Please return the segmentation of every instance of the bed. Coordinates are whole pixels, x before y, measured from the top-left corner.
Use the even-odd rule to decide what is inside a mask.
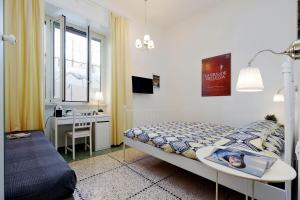
[[[151,145],[161,149],[166,152],[171,153],[176,153],[192,159],[196,159],[196,151],[201,148],[207,146],[227,146],[244,149],[257,152],[261,152],[270,156],[280,157],[284,148],[284,128],[269,120],[261,120],[252,123],[242,128],[237,128],[225,125],[220,125],[211,123],[191,122],[166,122],[142,126],[130,129],[124,133],[125,137]]]
[[[284,149],[284,128],[279,124],[266,120],[261,120],[249,124],[243,127],[239,128],[223,125],[219,125],[210,123],[192,122],[165,122],[141,126],[127,130],[124,134],[124,146],[127,145],[182,168],[201,176],[210,180],[215,181],[216,175],[215,171],[196,160],[195,154],[198,149],[209,145],[226,146],[244,149],[263,153],[267,155],[279,158],[282,154]],[[281,188],[275,187],[266,183],[261,183],[257,182],[255,185],[255,197],[258,199],[270,200],[275,198],[278,199],[286,199],[286,191]],[[221,184],[242,193],[250,195],[252,188],[247,180],[223,174],[218,176]]]
[[[77,181],[75,173],[68,165],[49,142],[43,132],[36,131],[32,132],[30,137],[11,140],[5,139],[5,200],[51,200],[69,198],[73,194]]]

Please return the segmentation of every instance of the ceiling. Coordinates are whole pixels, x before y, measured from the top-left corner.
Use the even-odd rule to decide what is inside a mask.
[[[222,0],[148,0],[148,22],[153,26],[157,26],[161,28],[165,27],[169,27],[174,25],[179,22],[196,14],[200,12],[203,12],[209,9]],[[130,19],[137,19],[141,21],[144,20],[144,10],[145,4],[144,0],[89,0],[102,6],[120,15],[126,16]]]

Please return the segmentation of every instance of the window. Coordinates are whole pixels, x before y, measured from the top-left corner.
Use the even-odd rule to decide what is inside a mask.
[[[97,39],[92,39],[91,42],[91,56],[90,75],[90,97],[92,98],[94,97],[96,92],[99,91],[101,91],[101,56],[101,41]]]
[[[53,38],[54,44],[54,54],[53,73],[53,98],[56,99],[60,99],[61,97],[61,78],[60,59],[61,41],[60,28],[58,23],[55,23],[54,26],[54,40]]]
[[[105,38],[98,34],[89,31],[89,28],[86,30],[76,27],[70,24],[66,24],[65,29],[64,27],[65,19],[62,17],[52,23],[52,31],[53,31],[51,40],[53,45],[52,66],[47,65],[52,68],[52,80],[51,80],[53,87],[50,88],[51,92],[46,93],[51,95],[51,97],[48,96],[49,101],[77,102],[88,102],[92,100],[96,92],[101,91],[101,66],[103,62],[102,56],[103,40]],[[46,73],[46,79],[50,79],[49,78]]]
[[[69,27],[67,28],[65,39],[65,90],[64,88],[65,93],[64,100],[73,102],[71,101],[77,102],[75,101],[88,102],[88,78],[89,80],[88,73],[88,42],[87,37],[85,32],[82,32]]]

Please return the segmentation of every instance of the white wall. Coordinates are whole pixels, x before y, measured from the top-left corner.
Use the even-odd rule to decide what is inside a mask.
[[[135,39],[144,37],[145,31],[144,23],[142,23],[143,19],[133,18],[130,13],[129,13],[124,10],[113,10],[116,14],[121,13],[124,17],[128,19],[129,25],[129,47],[132,70],[132,75],[152,78],[153,74],[161,76],[161,85],[160,89],[156,89],[153,94],[149,95],[145,94],[133,94],[133,105],[134,109],[162,109],[160,108],[168,109],[171,105],[169,100],[170,96],[168,88],[170,81],[165,63],[165,57],[162,55],[166,52],[162,43],[162,32],[154,27],[148,27],[148,32],[154,40],[156,47],[153,51],[140,50],[135,48]],[[110,30],[109,23],[109,11],[98,4],[88,1],[81,1],[79,6],[70,6],[74,0],[61,1],[57,0],[49,1],[51,0],[44,0],[48,4],[46,11],[58,15],[64,14],[70,21],[84,25],[92,24],[93,28],[105,35],[107,40],[108,48],[108,52],[110,47],[109,44]],[[104,95],[109,111],[110,91],[110,74],[109,69],[103,73],[101,78],[105,78],[103,90],[106,91]],[[45,113],[45,117],[46,119],[53,114],[54,106],[46,106]],[[59,142],[59,146],[63,146],[63,134],[60,134]],[[78,109],[91,108],[90,106],[72,106]],[[50,139],[50,123],[45,131]],[[111,66],[108,58],[106,65],[107,69]],[[61,128],[59,132],[64,132],[65,128]],[[48,6],[53,3],[56,7]],[[58,9],[57,7],[61,8],[63,9]]]
[[[174,109],[175,105],[172,100],[174,97],[171,90],[172,86],[172,80],[170,74],[170,67],[166,65],[167,58],[165,55],[168,49],[164,44],[163,31],[158,29],[153,28],[147,32],[151,37],[154,41],[156,47],[152,50],[138,49],[135,48],[135,41],[137,38],[142,39],[145,33],[145,29],[143,25],[138,23],[131,20],[129,24],[130,24],[130,32],[129,36],[132,73],[135,76],[137,76],[149,78],[153,78],[153,75],[157,75],[160,76],[160,88],[154,88],[154,94],[143,94],[133,93],[133,105],[134,111],[133,115],[134,121],[134,126],[152,123],[158,121],[166,121],[175,120]]]
[[[166,65],[166,59],[164,55],[166,50],[163,44],[162,32],[156,29],[152,29],[149,33],[154,42],[156,46],[153,50],[137,49],[135,47],[135,40],[138,38],[142,39],[145,33],[144,26],[130,21],[130,30],[129,38],[132,73],[135,76],[139,76],[149,78],[153,78],[153,74],[160,76],[160,89],[154,89],[154,94],[133,94],[134,106],[135,109],[139,109],[162,108],[170,107],[171,102],[169,100],[170,94],[169,87],[170,79],[169,75],[169,71]]]
[[[161,77],[161,88],[151,95],[134,94],[134,107],[139,108],[144,107],[142,108],[164,107],[169,104],[167,90],[167,84],[171,81],[168,81],[168,70],[167,70],[164,62],[165,58],[163,55],[165,52],[164,46],[162,44],[162,32],[156,28],[151,26],[147,27],[148,32],[154,40],[156,47],[153,51],[140,50],[135,48],[135,39],[144,37],[145,31],[145,26],[143,22],[144,18],[136,18],[128,11],[120,7],[116,6],[113,8],[113,12],[117,14],[121,13],[129,21],[129,35],[130,57],[133,75],[151,78],[153,74],[160,75]],[[47,6],[47,11],[58,15],[62,14],[67,15],[68,19],[77,23],[86,24],[93,24],[96,29],[106,36],[109,41],[109,31],[110,33],[109,22],[109,10],[94,2],[86,0],[82,1],[78,4],[78,2],[74,0],[59,1],[59,0],[46,0],[44,1],[55,6],[61,8],[61,10],[51,6]],[[101,24],[102,30],[99,29]],[[97,27],[96,24],[99,24]]]
[[[152,78],[154,74],[160,76],[161,80],[161,88],[154,90],[154,94],[133,94],[133,105],[134,109],[154,109],[169,108],[171,104],[169,100],[170,96],[170,92],[169,87],[170,80],[168,74],[169,71],[165,63],[166,59],[164,55],[166,51],[165,45],[163,44],[164,38],[162,37],[164,32],[158,27],[150,26],[153,24],[149,24],[146,28],[144,22],[144,17],[138,16],[140,17],[135,16],[131,10],[121,6],[123,4],[118,2],[97,1],[105,6],[108,6],[115,14],[127,18],[129,25],[129,44],[130,58],[132,69],[132,75],[137,76]],[[145,33],[149,34],[154,41],[156,48],[150,51],[142,49],[135,49],[135,40],[138,38],[142,40]]]
[[[129,20],[129,34],[130,56],[133,75],[152,78],[153,73],[161,77],[161,88],[154,91],[154,95],[134,94],[133,105],[135,109],[156,109],[173,110],[176,117],[181,120],[206,121],[229,124],[238,126],[257,119],[261,119],[268,113],[276,113],[282,122],[283,106],[272,102],[273,95],[282,85],[282,81],[280,65],[284,58],[267,54],[258,57],[255,63],[261,70],[265,85],[265,91],[260,93],[236,93],[235,86],[239,70],[246,66],[248,61],[254,53],[261,49],[268,48],[279,50],[286,48],[296,37],[296,25],[297,11],[296,0],[266,0],[262,1],[258,0],[247,1],[233,0],[228,0],[220,3],[215,7],[203,13],[182,21],[172,28],[164,30],[149,26],[148,32],[152,37],[156,45],[155,49],[151,51],[140,50],[135,48],[134,43],[136,38],[142,38],[145,33],[144,25],[140,19],[136,19],[124,10],[112,10],[116,13],[121,13]],[[232,52],[232,95],[228,97],[201,97],[201,59]],[[95,4],[92,12],[89,4],[82,4],[80,12],[64,4],[64,9],[75,13],[97,25],[97,17],[91,14],[96,10],[108,12],[100,6],[97,10]],[[109,37],[108,26],[105,34]],[[110,24],[101,22],[104,27]],[[47,112],[53,112],[50,107]],[[82,15],[87,12],[90,15]]]
[[[291,42],[296,39],[297,15],[297,0],[253,0],[249,1],[233,0],[227,0],[205,13],[200,14],[186,20],[168,30],[165,34],[166,47],[167,66],[169,70],[168,76],[171,76],[173,100],[176,100],[176,107],[180,110],[180,114],[184,120],[193,120],[214,122],[239,126],[254,120],[261,119],[268,113],[276,113],[282,122],[283,116],[283,104],[273,103],[272,100],[273,94],[283,85],[280,66],[285,57],[266,54],[259,56],[253,64],[260,67],[264,81],[265,87],[264,92],[256,93],[239,93],[235,91],[235,87],[239,70],[247,65],[248,61],[257,51],[268,48],[280,51],[288,47]],[[201,59],[223,54],[230,53],[232,54],[231,66],[232,70],[232,95],[229,97],[201,97]]]

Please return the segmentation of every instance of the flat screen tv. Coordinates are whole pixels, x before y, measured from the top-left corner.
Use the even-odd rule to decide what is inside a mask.
[[[153,84],[152,79],[140,77],[134,76],[132,76],[132,83],[133,93],[140,93],[149,94],[153,94]]]

